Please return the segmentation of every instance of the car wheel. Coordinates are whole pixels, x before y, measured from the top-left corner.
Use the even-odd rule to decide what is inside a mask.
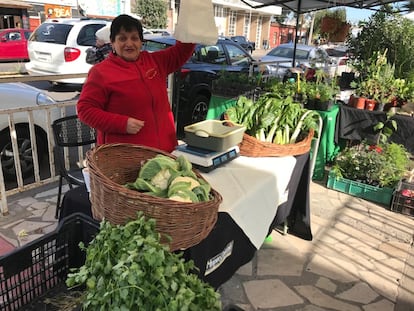
[[[24,127],[16,128],[18,148],[19,152],[21,171],[22,169],[22,177],[25,178],[30,177],[34,175],[34,169],[32,151],[30,139],[30,134],[28,129]],[[8,129],[0,134],[0,155],[4,179],[7,180],[16,180],[15,164],[11,141]],[[39,134],[36,138],[38,149],[39,160],[44,152],[46,144],[45,144],[43,139]]]
[[[207,114],[209,106],[209,98],[203,95],[198,95],[191,106],[192,107],[191,114],[191,119],[189,123],[190,124],[202,121],[206,119]]]
[[[207,115],[210,100],[207,96],[203,95],[197,95],[193,101],[189,104],[187,109],[186,109],[178,120],[177,129],[177,135],[180,140],[184,135],[184,127],[191,124],[205,120]]]

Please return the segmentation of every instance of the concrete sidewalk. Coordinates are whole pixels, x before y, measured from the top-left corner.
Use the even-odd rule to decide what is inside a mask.
[[[264,243],[251,262],[240,268],[234,276],[219,288],[222,297],[223,305],[236,304],[246,311],[260,310],[307,311],[335,310],[344,311],[405,311],[414,310],[414,252],[412,247],[414,228],[414,218],[392,212],[384,207],[327,188],[322,184],[311,182],[311,216],[313,241],[305,241],[289,234],[285,235],[277,231],[272,232],[271,240]],[[36,190],[28,191],[11,198],[9,202],[10,215],[0,218],[0,240],[5,247],[18,247],[51,231],[57,226],[54,218],[57,190],[56,185],[49,185]]]

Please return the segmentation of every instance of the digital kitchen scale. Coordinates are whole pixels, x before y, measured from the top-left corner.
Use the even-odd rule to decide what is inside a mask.
[[[209,172],[222,165],[234,159],[239,156],[239,147],[235,146],[230,148],[225,151],[218,152],[191,146],[189,146],[186,144],[182,144],[177,146],[175,150],[171,153],[177,156],[182,155],[186,157],[194,166],[196,168],[203,172]]]

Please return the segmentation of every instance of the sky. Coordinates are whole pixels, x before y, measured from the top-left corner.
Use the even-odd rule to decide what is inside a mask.
[[[375,13],[375,11],[364,9],[346,8],[346,13],[348,22],[353,23],[351,24],[357,23],[361,20],[365,20],[368,21],[371,15]]]

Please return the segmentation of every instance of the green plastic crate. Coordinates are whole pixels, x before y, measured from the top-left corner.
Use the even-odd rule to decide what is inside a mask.
[[[393,188],[385,187],[377,187],[351,180],[342,178],[337,178],[334,174],[330,172],[328,178],[327,187],[347,194],[367,200],[385,205],[390,206],[394,190]]]

